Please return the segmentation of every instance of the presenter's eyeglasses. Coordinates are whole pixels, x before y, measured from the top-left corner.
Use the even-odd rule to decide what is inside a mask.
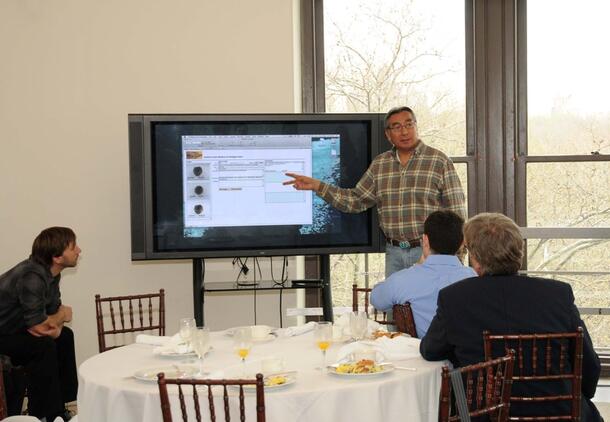
[[[400,133],[404,129],[411,129],[415,127],[416,125],[416,121],[411,120],[407,120],[409,121],[405,121],[403,124],[397,123],[395,123],[391,125],[386,129],[388,129],[395,133]]]

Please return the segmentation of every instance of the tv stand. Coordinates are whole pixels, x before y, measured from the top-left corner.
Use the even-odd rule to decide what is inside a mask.
[[[260,280],[255,283],[241,284],[234,282],[216,282],[204,283],[203,274],[203,258],[193,258],[193,283],[194,317],[198,326],[204,326],[204,314],[205,292],[251,291],[267,291],[287,289],[291,290],[296,289],[315,289],[322,290],[322,297],[323,319],[326,321],[333,321],[332,301],[332,296],[330,284],[329,259],[329,255],[320,255],[320,272],[322,277],[318,279],[303,279],[283,282],[279,282],[268,280]]]

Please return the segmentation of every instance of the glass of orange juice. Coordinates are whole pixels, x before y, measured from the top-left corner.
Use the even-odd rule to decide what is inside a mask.
[[[327,321],[317,322],[314,331],[314,336],[315,342],[317,346],[322,352],[322,359],[321,370],[324,371],[326,367],[326,351],[330,346],[332,339],[332,323]]]
[[[246,359],[250,352],[252,345],[252,331],[251,327],[242,327],[236,329],[234,333],[234,349],[236,353],[242,361],[242,376],[245,377],[246,375]]]

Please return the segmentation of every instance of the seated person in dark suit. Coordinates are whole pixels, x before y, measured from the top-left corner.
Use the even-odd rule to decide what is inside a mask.
[[[482,213],[467,221],[464,228],[464,237],[472,265],[479,277],[469,278],[448,286],[439,292],[437,312],[426,335],[420,343],[420,353],[427,360],[449,359],[456,368],[484,361],[483,331],[488,330],[493,334],[518,334],[575,332],[579,325],[584,328],[581,421],[601,421],[601,416],[590,400],[594,395],[600,374],[600,363],[585,326],[574,303],[574,296],[570,284],[554,280],[518,275],[523,255],[523,240],[518,227],[512,220],[502,214]],[[554,409],[542,404],[513,404],[511,406],[511,415],[536,413],[542,415],[551,415]],[[540,391],[540,386],[514,383],[512,394],[527,396]],[[558,394],[569,389],[563,382],[545,386],[549,394]]]
[[[394,273],[384,281],[375,285],[371,293],[370,301],[375,308],[382,311],[390,311],[393,305],[410,302],[418,338],[422,338],[426,333],[436,310],[437,295],[440,289],[465,278],[476,276],[474,270],[469,267],[465,267],[456,255],[462,246],[463,242],[463,228],[464,220],[457,214],[448,210],[442,210],[431,213],[424,223],[422,246],[424,261],[411,267]]]
[[[64,404],[76,400],[78,385],[76,368],[73,331],[63,324],[72,320],[72,308],[62,304],[59,287],[61,272],[66,268],[75,267],[81,251],[76,242],[75,234],[71,229],[63,227],[52,227],[42,231],[33,242],[31,256],[0,276],[0,353],[9,356],[13,364],[25,366],[29,414],[51,422],[58,416],[66,420],[70,420],[70,414],[66,412]]]

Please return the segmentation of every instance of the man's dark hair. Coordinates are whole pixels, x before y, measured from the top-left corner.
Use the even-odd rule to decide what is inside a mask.
[[[32,248],[32,258],[39,263],[49,268],[52,264],[53,257],[61,256],[66,248],[67,248],[77,240],[75,234],[70,228],[64,227],[51,227],[42,231],[34,240]]]
[[[388,129],[388,121],[390,117],[396,114],[403,112],[410,112],[415,122],[417,121],[415,114],[411,108],[406,106],[398,106],[400,107],[395,107],[389,110],[386,114],[384,120],[384,128]]]
[[[451,255],[455,255],[461,247],[463,240],[463,231],[464,219],[454,212],[449,210],[440,210],[432,213],[428,216],[424,223],[424,233],[428,236],[430,247],[435,254]]]

